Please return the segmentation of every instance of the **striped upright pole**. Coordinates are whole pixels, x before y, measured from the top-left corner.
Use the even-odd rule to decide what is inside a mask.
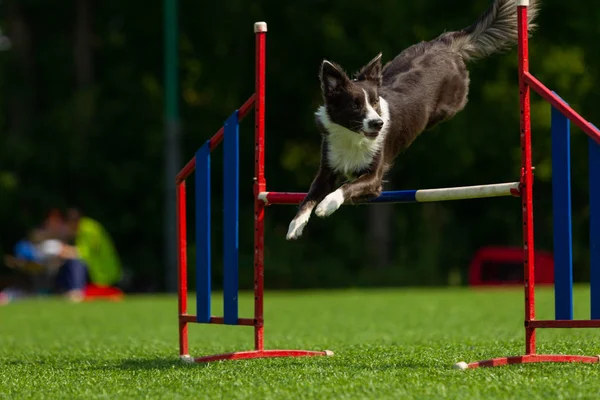
[[[179,249],[178,266],[179,287],[178,294],[178,303],[180,358],[187,362],[209,362],[223,360],[238,360],[256,358],[287,357],[332,356],[334,352],[287,349],[264,349],[264,223],[265,203],[259,198],[259,194],[266,191],[266,182],[264,173],[265,119],[266,23],[258,21],[254,26],[256,50],[255,72],[255,91],[245,103],[229,117],[218,131],[198,149],[195,155],[176,176],[177,196],[177,218],[178,222],[177,239]],[[239,122],[250,113],[254,106],[255,116],[254,240],[254,318],[239,318],[239,309],[238,265],[239,257]],[[211,243],[211,154],[222,142],[224,151],[223,186],[224,205],[223,238],[223,317],[211,315],[211,274],[212,270]],[[188,323],[222,324],[254,327],[255,350],[226,353],[193,358],[188,353]],[[187,261],[186,200],[185,181],[195,170],[196,288],[197,315],[189,315],[187,309]]]

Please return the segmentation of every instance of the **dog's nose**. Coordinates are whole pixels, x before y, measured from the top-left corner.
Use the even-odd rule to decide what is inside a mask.
[[[378,130],[382,128],[384,123],[382,119],[373,119],[368,122],[368,126],[369,128]]]

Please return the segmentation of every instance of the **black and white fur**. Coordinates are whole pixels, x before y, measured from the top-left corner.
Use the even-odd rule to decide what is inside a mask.
[[[350,79],[340,66],[326,60],[321,65],[320,78],[324,104],[316,113],[316,123],[322,135],[320,168],[289,227],[287,240],[296,239],[301,236],[313,210],[318,217],[329,216],[345,203],[352,203],[378,197],[382,191],[382,179],[399,153],[409,147],[419,134],[439,123],[450,119],[467,105],[469,78],[466,62],[491,55],[509,48],[517,42],[517,0],[494,0],[489,9],[471,26],[459,31],[445,33],[433,40],[416,44],[406,49],[383,67],[380,53]],[[530,26],[538,12],[539,0],[530,0],[528,15]],[[339,181],[346,181],[338,187]]]

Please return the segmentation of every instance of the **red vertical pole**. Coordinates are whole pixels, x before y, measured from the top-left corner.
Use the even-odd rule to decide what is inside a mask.
[[[261,352],[264,348],[264,322],[263,307],[264,285],[264,202],[258,199],[259,193],[266,191],[266,182],[264,174],[265,115],[265,91],[266,49],[266,38],[267,26],[265,22],[258,22],[253,26],[256,38],[255,93],[256,98],[255,109],[255,166],[254,189],[254,223],[255,227],[254,238],[254,285],[255,307],[255,349]]]
[[[530,107],[530,89],[524,78],[524,73],[529,73],[528,34],[528,12],[529,0],[519,0],[518,5],[519,72],[520,102],[521,113],[520,124],[522,158],[521,173],[521,187],[523,230],[523,241],[525,262],[524,267],[525,303],[525,322],[535,320],[535,299],[534,236],[533,213],[533,182]],[[536,354],[535,341],[535,329],[526,324],[526,355]]]
[[[187,322],[181,320],[181,316],[187,314],[187,241],[186,218],[186,190],[185,181],[177,182],[177,190],[176,194],[177,198],[177,225],[178,261],[178,302],[179,324],[179,333],[180,355],[188,355],[188,331]]]

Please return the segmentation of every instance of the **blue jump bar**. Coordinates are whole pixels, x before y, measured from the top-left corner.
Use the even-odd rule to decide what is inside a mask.
[[[239,125],[238,114],[236,110],[227,120],[224,125],[224,157],[223,161],[224,175],[224,220],[223,247],[224,311],[224,324],[234,325],[238,324],[238,258],[239,244],[238,240],[239,222]]]
[[[552,106],[551,115],[552,160],[553,225],[554,238],[554,272],[555,304],[555,320],[573,320],[573,276],[572,243],[571,199],[570,120],[558,110]]]
[[[211,184],[210,169],[210,148],[208,140],[196,153],[195,193],[196,201],[195,213],[196,217],[196,292],[197,314],[197,322],[202,323],[209,323],[211,316],[211,221],[211,192],[210,188]]]
[[[600,319],[600,145],[590,138],[589,141],[589,179],[590,239],[590,281],[591,303],[591,319]]]
[[[359,204],[378,203],[401,203],[432,202],[458,200],[475,199],[508,196],[519,196],[519,182],[505,183],[447,188],[392,191],[382,192],[380,196],[367,202]],[[274,192],[262,192],[258,194],[258,199],[268,204],[299,204],[305,197],[307,193]]]
[[[404,191],[388,191],[382,192],[380,196],[376,198],[371,200],[370,203],[412,203],[417,202],[416,198],[417,190],[406,190]]]

